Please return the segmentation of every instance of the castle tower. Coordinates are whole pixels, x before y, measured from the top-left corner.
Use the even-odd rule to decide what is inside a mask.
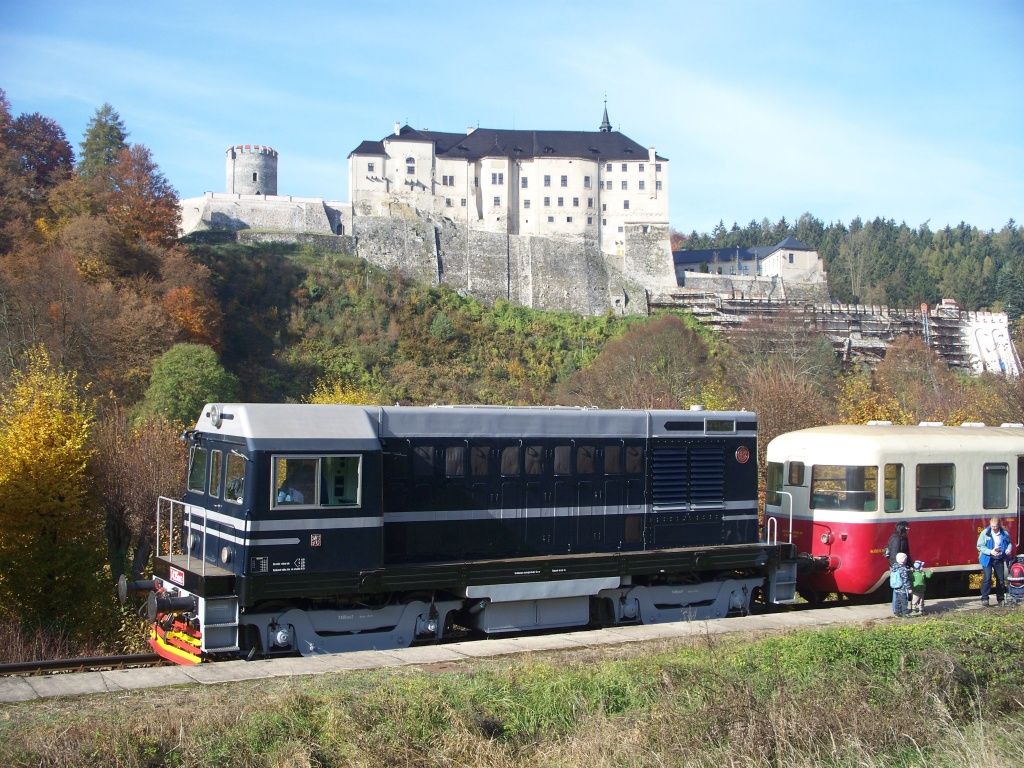
[[[236,194],[259,194],[277,196],[277,172],[278,152],[269,146],[247,144],[229,147],[226,151],[226,192]]]
[[[599,128],[599,132],[611,132],[612,128],[609,119],[607,109],[607,101],[605,98],[604,105],[604,109],[602,122]]]

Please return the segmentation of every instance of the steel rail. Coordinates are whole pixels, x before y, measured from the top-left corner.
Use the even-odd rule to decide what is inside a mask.
[[[139,653],[141,654],[118,655],[30,661],[0,664],[0,676],[6,676],[24,674],[52,673],[71,670],[82,671],[88,669],[139,666],[152,666],[163,661],[160,656],[152,653]]]

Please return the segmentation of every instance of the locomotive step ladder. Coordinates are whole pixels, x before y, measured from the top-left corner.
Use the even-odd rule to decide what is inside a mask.
[[[214,653],[238,651],[238,631],[239,609],[237,596],[227,596],[225,597],[209,598],[203,599],[201,621],[200,625],[202,633],[202,649],[206,652]]]
[[[797,600],[796,580],[797,572],[797,561],[784,560],[769,571],[769,602],[776,604],[794,604]]]

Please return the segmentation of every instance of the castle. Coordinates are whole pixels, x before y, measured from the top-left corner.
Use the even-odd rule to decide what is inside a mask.
[[[484,300],[506,299],[526,306],[591,314],[646,312],[649,294],[669,290],[676,284],[668,226],[668,160],[611,128],[606,108],[598,131],[512,130],[477,128],[458,133],[418,130],[396,124],[393,132],[379,140],[365,140],[349,154],[349,202],[277,195],[277,151],[262,145],[235,145],[226,150],[226,192],[181,200],[183,235],[203,230],[232,230],[243,240],[330,238],[336,250],[348,251],[384,268],[396,267],[417,279],[448,286]]]

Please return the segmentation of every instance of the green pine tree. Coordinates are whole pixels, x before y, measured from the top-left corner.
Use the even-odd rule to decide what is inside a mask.
[[[81,151],[77,168],[80,175],[85,178],[103,178],[107,176],[108,170],[116,161],[119,153],[126,145],[127,134],[124,124],[119,115],[110,104],[104,103],[97,111],[87,127],[83,140],[80,145]]]

